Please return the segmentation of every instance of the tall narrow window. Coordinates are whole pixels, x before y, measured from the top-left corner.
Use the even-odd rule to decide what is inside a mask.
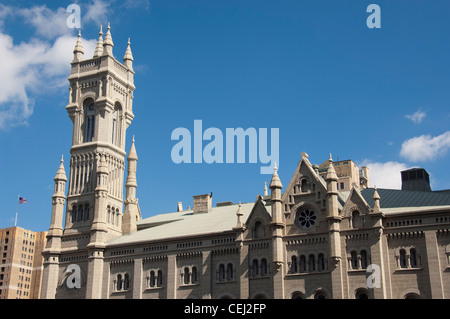
[[[190,268],[186,267],[184,269],[184,284],[189,284],[190,280],[189,269]]]
[[[291,257],[291,273],[297,273],[298,270],[297,265],[297,255],[296,257],[295,255]]]
[[[400,267],[403,268],[407,268],[407,267],[406,251],[403,249],[400,250],[400,251]]]
[[[162,270],[158,270],[157,275],[157,285],[158,287],[162,287],[163,285],[163,279]]]
[[[156,272],[152,271],[150,273],[150,287],[154,287],[155,285],[155,273]]]
[[[260,238],[264,236],[264,232],[262,223],[258,221],[254,223],[254,238]]]
[[[223,281],[225,278],[225,266],[222,264],[220,264],[219,269],[219,281]]]
[[[117,120],[117,109],[114,109],[113,113],[112,114],[112,144],[116,144],[116,138]]]
[[[227,280],[229,281],[233,280],[233,266],[230,262],[227,266]]]
[[[308,261],[308,271],[310,272],[314,272],[315,270],[315,256],[312,254],[310,254],[308,258],[309,258]]]
[[[129,273],[128,275],[127,272],[124,276],[124,290],[128,290],[130,287]]]
[[[357,255],[356,251],[352,251],[351,254],[351,265],[352,269],[358,269],[358,262]]]
[[[300,265],[300,273],[305,273],[306,271],[306,257],[303,255],[301,255],[300,258],[299,267]]]
[[[196,267],[194,267],[196,266],[192,267],[192,283],[197,283],[198,281],[198,272]]]
[[[261,275],[263,276],[267,275],[268,271],[267,265],[267,261],[264,257],[261,261]]]
[[[252,273],[253,277],[254,277],[258,276],[259,272],[259,268],[258,261],[257,259],[254,259],[252,265]]]
[[[84,142],[90,142],[94,138],[95,124],[95,116],[94,101],[91,99],[87,99],[84,103],[85,120],[84,121]]]
[[[366,250],[362,250],[361,253],[361,268],[363,269],[367,269],[368,263],[367,255],[367,251]]]
[[[122,276],[123,275],[119,274],[117,276],[117,286],[116,286],[118,291],[122,290]]]
[[[318,256],[318,271],[324,271],[325,269],[325,259],[323,254],[321,252]]]
[[[411,248],[410,253],[410,263],[411,267],[417,267],[417,257],[416,250],[413,248]]]

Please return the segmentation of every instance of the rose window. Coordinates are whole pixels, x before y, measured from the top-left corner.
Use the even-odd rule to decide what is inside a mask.
[[[302,209],[304,210],[300,210],[297,214],[297,224],[304,228],[308,228],[314,225],[317,221],[317,217],[316,213],[312,210],[308,209]]]

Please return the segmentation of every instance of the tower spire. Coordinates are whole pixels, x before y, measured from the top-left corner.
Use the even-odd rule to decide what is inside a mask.
[[[126,51],[123,59],[124,65],[130,69],[131,70],[133,70],[132,65],[133,61],[133,57],[130,46],[130,38],[128,38],[128,42]]]
[[[137,230],[136,221],[140,219],[140,214],[138,206],[138,200],[136,196],[137,183],[136,176],[137,163],[138,159],[135,147],[134,135],[133,137],[132,144],[127,158],[128,162],[128,172],[126,183],[125,185],[126,189],[126,198],[124,202],[125,206],[124,213],[122,219],[122,234],[126,235],[131,233]]]
[[[94,52],[94,58],[97,57],[101,56],[103,52],[103,39],[102,24],[100,27],[99,37],[96,48]]]
[[[103,44],[103,55],[109,55],[113,56],[113,48],[114,44],[113,43],[111,34],[110,29],[110,23],[108,22],[107,30]]]
[[[72,62],[78,62],[82,60],[83,59],[84,51],[81,39],[81,30],[79,30],[78,37],[75,47],[73,51],[74,57]]]

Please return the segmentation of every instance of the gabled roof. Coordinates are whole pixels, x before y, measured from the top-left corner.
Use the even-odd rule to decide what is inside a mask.
[[[237,221],[236,213],[240,205],[236,204],[223,206],[213,207],[209,212],[193,214],[193,210],[185,210],[180,212],[166,213],[153,216],[137,222],[138,231],[112,240],[108,244],[112,245],[164,240],[181,237],[198,236],[229,231],[236,227]],[[256,203],[242,203],[241,208],[243,214],[242,221],[245,222],[249,216],[255,204]],[[270,213],[270,205],[265,207]]]

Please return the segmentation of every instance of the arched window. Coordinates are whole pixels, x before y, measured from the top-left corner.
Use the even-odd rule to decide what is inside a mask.
[[[219,281],[224,281],[225,279],[225,266],[222,264],[220,264],[219,267]]]
[[[314,295],[314,299],[327,299],[326,297],[326,293],[322,290],[318,290]]]
[[[187,267],[185,267],[184,270],[184,284],[189,284],[190,280],[189,268]]]
[[[158,270],[157,275],[157,285],[158,287],[162,287],[163,285],[163,275],[161,270]]]
[[[91,99],[86,99],[84,102],[84,112],[85,116],[84,121],[84,142],[90,142],[94,138],[95,124],[95,114],[94,101]]]
[[[291,299],[305,299],[305,297],[303,293],[298,291],[297,291],[293,293],[292,292]]]
[[[368,263],[367,255],[367,251],[366,250],[362,250],[361,253],[361,268],[363,269],[367,269]]]
[[[89,205],[87,204],[85,205],[84,214],[84,218],[85,222],[87,220],[89,220]]]
[[[124,276],[124,290],[128,290],[130,287],[130,281],[129,274],[126,273]]]
[[[407,268],[407,267],[406,251],[403,249],[400,250],[400,251],[400,267],[403,268]]]
[[[356,210],[352,212],[352,228],[356,228],[360,227],[359,222],[360,216],[360,212],[357,210]]]
[[[116,286],[118,291],[122,290],[122,276],[123,275],[119,274],[117,276],[117,286]]]
[[[154,287],[155,285],[155,272],[152,270],[150,273],[150,287]]]
[[[261,261],[261,275],[263,276],[267,275],[268,272],[267,261],[264,257]]]
[[[71,217],[72,217],[71,222],[74,223],[76,222],[77,212],[77,207],[75,204],[72,208],[72,212]]]
[[[305,273],[306,271],[306,257],[303,255],[301,255],[300,258],[299,267],[300,265],[299,270],[300,268],[300,273]]]
[[[254,238],[260,238],[264,236],[264,232],[262,223],[260,221],[256,221],[254,225]]]
[[[417,267],[417,257],[416,250],[415,248],[411,248],[410,251],[410,263],[411,267]]]
[[[291,257],[291,273],[297,273],[298,269],[297,262],[297,255],[296,257],[295,255]]]
[[[419,295],[415,293],[409,293],[405,295],[404,299],[420,299],[420,295]]]
[[[357,291],[355,293],[355,299],[369,299],[369,293],[367,289],[361,288],[362,289],[357,289]]]
[[[358,264],[357,253],[356,251],[352,251],[351,254],[351,265],[352,269],[358,269]]]
[[[233,265],[230,263],[228,263],[227,268],[227,280],[229,281],[233,280]]]
[[[83,215],[83,208],[80,204],[78,207],[77,221],[80,222],[82,221]]]
[[[121,112],[122,108],[120,104],[117,102],[114,107],[114,109],[112,115],[112,144],[119,146],[120,146],[121,134],[120,135],[121,123]]]
[[[301,182],[301,192],[304,193],[308,191],[308,183],[306,179],[302,179]]]
[[[253,277],[254,277],[258,276],[259,272],[259,268],[258,261],[257,259],[254,259],[252,263],[252,273]]]
[[[194,267],[196,266],[192,267],[192,279],[191,277],[192,283],[197,283],[198,281],[198,272],[196,267]]]
[[[308,258],[308,271],[310,272],[314,272],[315,270],[315,256],[312,254],[310,254]]]
[[[325,259],[323,254],[321,252],[318,256],[318,271],[324,271],[325,269]]]

